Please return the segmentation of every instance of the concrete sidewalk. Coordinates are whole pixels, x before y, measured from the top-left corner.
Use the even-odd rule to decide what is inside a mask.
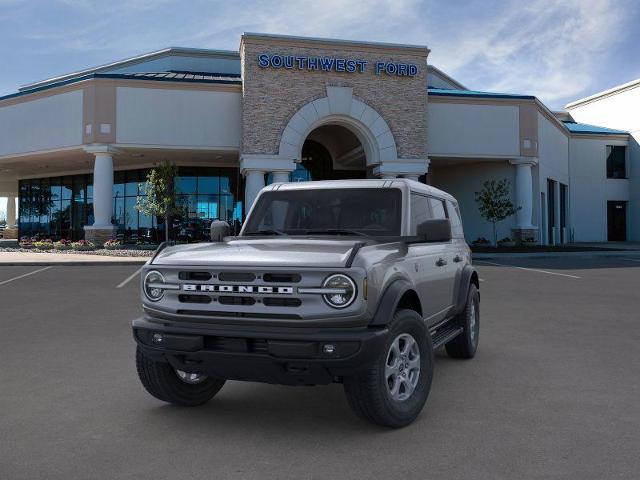
[[[141,256],[123,257],[89,254],[68,254],[52,253],[20,252],[0,252],[0,266],[37,266],[60,265],[127,265],[144,264],[151,258]]]

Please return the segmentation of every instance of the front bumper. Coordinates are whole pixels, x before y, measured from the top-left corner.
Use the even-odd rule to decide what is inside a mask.
[[[145,318],[133,320],[133,333],[138,346],[147,355],[159,361],[166,361],[175,368],[183,371],[201,373],[218,378],[292,385],[309,385],[333,383],[346,376],[357,374],[380,352],[388,334],[387,328],[328,329],[310,328],[257,328],[251,331],[231,326],[209,326],[205,329],[201,328],[158,323]]]

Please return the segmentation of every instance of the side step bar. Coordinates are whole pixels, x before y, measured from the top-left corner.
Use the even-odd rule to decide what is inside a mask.
[[[434,350],[449,342],[463,332],[463,327],[452,325],[446,325],[445,325],[437,329],[431,333],[432,337],[433,348]]]

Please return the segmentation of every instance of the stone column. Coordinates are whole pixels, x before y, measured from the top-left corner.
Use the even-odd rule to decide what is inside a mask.
[[[265,185],[265,178],[264,180],[265,171],[261,170],[246,170],[244,173],[246,179],[245,188],[245,213],[247,213],[253,204],[260,191]]]
[[[537,165],[537,158],[531,157],[522,157],[522,158],[511,160],[510,163],[516,167],[515,195],[516,199],[515,206],[520,209],[516,212],[516,226],[513,230],[513,234],[516,239],[537,238],[537,227],[533,225],[532,221],[533,211],[533,183],[532,166]]]
[[[289,181],[288,173],[295,169],[295,164],[292,158],[288,158],[277,155],[259,154],[241,154],[240,161],[240,169],[242,174],[245,178],[245,200],[244,211],[245,215],[248,213],[256,198],[259,192],[265,185],[265,172],[273,172],[273,183]]]
[[[401,177],[417,180],[422,175],[428,172],[430,162],[429,159],[397,159],[385,161],[376,166],[373,171],[374,176],[384,179],[391,179]]]
[[[6,225],[6,229],[1,231],[0,231],[2,239],[15,240],[18,238],[18,229],[16,223],[16,219],[17,215],[16,210],[16,195],[9,195],[7,198]]]
[[[85,148],[85,151],[94,155],[93,203],[94,217],[94,223],[84,227],[85,233],[85,239],[98,245],[102,245],[108,240],[114,237],[116,230],[112,224],[113,208],[113,159],[114,149],[108,146],[91,146]]]
[[[290,171],[274,171],[272,172],[273,178],[273,183],[287,183],[291,180],[289,180]]]
[[[11,195],[7,197],[6,225],[7,229],[12,229],[17,227],[16,222],[17,217],[16,204],[16,197]]]

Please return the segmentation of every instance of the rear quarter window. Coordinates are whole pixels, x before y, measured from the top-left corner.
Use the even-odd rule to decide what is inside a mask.
[[[451,222],[452,236],[454,238],[464,238],[463,228],[460,214],[458,206],[447,199],[446,203],[450,221]]]
[[[445,208],[443,200],[429,196],[429,200],[433,217],[435,219],[446,219],[447,217]]]

